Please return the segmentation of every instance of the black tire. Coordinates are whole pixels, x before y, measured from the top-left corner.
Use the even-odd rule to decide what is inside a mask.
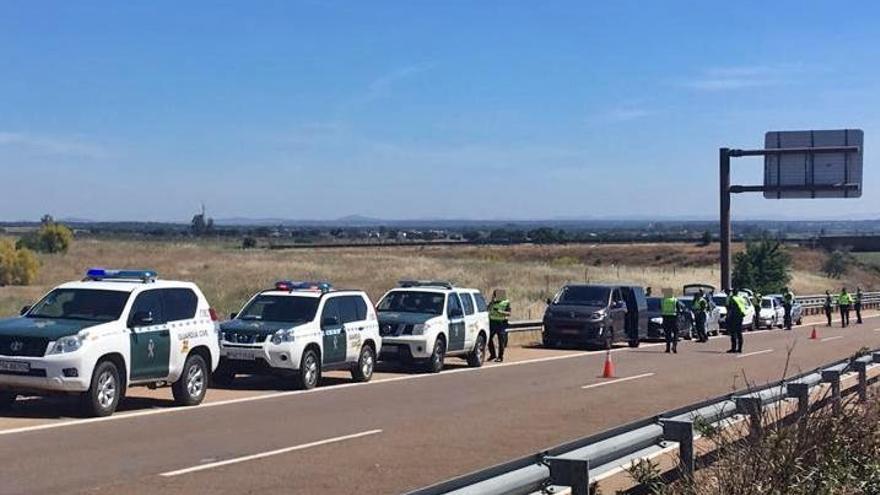
[[[479,333],[473,351],[467,356],[467,360],[469,367],[478,368],[482,366],[485,360],[487,343],[483,333]]]
[[[295,384],[298,389],[305,390],[313,389],[317,386],[321,376],[321,365],[319,355],[312,349],[308,349],[302,355],[300,364],[300,368]]]
[[[231,369],[227,366],[221,364],[214,372],[211,379],[212,383],[218,385],[222,387],[228,387],[232,385],[236,377],[236,373]]]
[[[370,345],[363,345],[357,362],[355,366],[351,371],[352,377],[355,382],[369,382],[372,378],[376,360],[375,352]]]
[[[692,340],[693,334],[693,327],[689,324],[685,331],[682,335],[683,340]]]
[[[106,360],[98,363],[93,372],[89,390],[81,394],[81,404],[84,415],[94,417],[104,417],[112,415],[118,406],[123,394],[123,385],[118,367],[112,361]]]
[[[796,325],[800,326],[804,323],[803,322],[802,318],[799,317],[796,323]]]
[[[640,340],[638,339],[630,339],[628,342],[629,347],[632,348],[638,348],[640,345]]]
[[[542,334],[542,346],[546,348],[552,348],[554,343],[551,340],[546,334]]]
[[[430,373],[439,373],[443,368],[445,359],[446,345],[444,340],[440,337],[438,337],[433,348],[431,356],[425,366],[426,371]]]
[[[15,402],[18,396],[18,394],[11,392],[0,392],[0,410],[6,409],[12,406]]]
[[[609,350],[612,348],[614,340],[614,329],[615,328],[611,327],[608,332],[605,338],[605,341],[603,347],[604,350]]]
[[[177,405],[184,406],[194,406],[200,404],[206,395],[209,382],[209,372],[208,367],[203,357],[197,354],[190,354],[186,360],[180,378],[172,384],[172,394]]]

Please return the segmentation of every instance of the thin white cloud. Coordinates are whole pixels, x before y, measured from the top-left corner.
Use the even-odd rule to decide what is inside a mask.
[[[688,88],[700,91],[726,91],[783,85],[793,82],[803,71],[803,67],[795,65],[775,66],[760,65],[738,66],[707,68],[695,76],[680,83]]]
[[[72,156],[91,158],[104,158],[109,154],[106,148],[75,138],[32,134],[28,133],[0,131],[0,147],[16,147],[42,154]]]
[[[366,95],[363,99],[370,101],[385,98],[391,96],[395,85],[404,80],[434,68],[434,63],[419,63],[398,68],[383,75],[371,81],[368,86]]]

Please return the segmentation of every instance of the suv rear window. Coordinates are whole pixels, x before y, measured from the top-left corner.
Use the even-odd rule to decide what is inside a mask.
[[[486,300],[480,292],[476,292],[474,296],[476,302],[477,312],[488,312],[488,306]]]
[[[173,288],[171,289],[161,289],[164,305],[166,321],[175,321],[195,318],[197,307],[197,296],[192,290],[184,288]]]
[[[470,315],[474,314],[475,310],[473,300],[471,294],[467,293],[459,293],[463,307],[464,307],[464,311],[466,315]]]

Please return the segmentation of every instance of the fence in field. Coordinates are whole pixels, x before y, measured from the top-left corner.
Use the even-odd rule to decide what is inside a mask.
[[[713,443],[699,434],[707,427],[726,429],[738,433],[743,440],[750,435],[757,435],[772,422],[790,421],[802,418],[818,407],[830,404],[835,414],[846,414],[842,404],[842,395],[858,392],[860,401],[867,398],[868,385],[880,378],[880,351],[859,358],[843,360],[787,380],[774,383],[764,388],[726,395],[587,437],[529,456],[414,491],[409,495],[523,495],[541,493],[588,495],[592,483],[607,492],[638,488],[626,468],[641,460],[650,460],[658,466],[663,475],[686,475],[693,472],[697,458],[713,455]]]

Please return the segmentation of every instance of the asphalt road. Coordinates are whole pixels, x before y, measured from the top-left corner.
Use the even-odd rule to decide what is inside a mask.
[[[323,387],[307,392],[279,390],[279,382],[269,379],[244,379],[231,390],[210,390],[207,404],[194,408],[169,408],[169,390],[135,390],[123,413],[101,420],[69,418],[70,408],[58,399],[24,399],[0,418],[0,494],[75,493],[267,493],[399,493],[540,450],[585,435],[754,384],[775,380],[851,355],[861,347],[880,348],[880,319],[874,317],[848,329],[818,327],[821,339],[809,340],[810,327],[747,333],[744,355],[726,355],[727,337],[720,337],[706,344],[683,342],[677,355],[666,355],[660,344],[643,345],[638,349],[619,348],[613,354],[619,381],[599,378],[605,353],[514,348],[507,363],[475,369],[456,366],[435,376],[388,369],[367,384],[352,384],[345,373],[331,373]]]

